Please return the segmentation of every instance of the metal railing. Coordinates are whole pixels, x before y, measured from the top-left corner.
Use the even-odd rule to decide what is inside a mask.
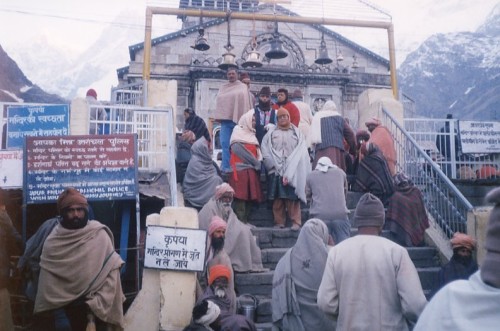
[[[454,232],[462,232],[466,233],[467,219],[467,214],[473,207],[469,202],[455,186],[441,169],[427,153],[417,140],[410,135],[384,108],[383,110],[383,122],[393,135],[398,156],[397,172],[404,172],[423,193],[425,206],[428,211],[446,235],[450,238]]]
[[[405,129],[434,161],[440,166],[442,171],[451,179],[470,180],[495,180],[500,179],[499,165],[500,165],[500,153],[462,153],[458,131],[458,120],[452,119],[406,118],[404,124]]]
[[[137,163],[139,172],[156,174],[165,171],[168,177],[171,204],[176,206],[177,200],[176,178],[175,167],[175,144],[173,128],[173,110],[170,106],[166,109],[160,109],[143,107],[128,105],[108,105],[90,104],[89,134],[116,134],[133,133],[137,134],[137,150],[138,158]],[[104,110],[106,115],[102,117],[96,116],[92,116],[92,114],[98,114]]]
[[[140,105],[146,104],[144,101],[146,97],[145,93],[147,90],[145,81],[141,81],[141,82],[118,86],[111,89],[111,104],[115,104]]]

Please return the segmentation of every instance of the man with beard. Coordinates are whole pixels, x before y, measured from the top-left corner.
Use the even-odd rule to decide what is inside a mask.
[[[283,88],[279,88],[277,94],[277,103],[273,105],[273,109],[278,110],[279,108],[283,108],[287,110],[289,114],[290,118],[290,122],[298,128],[299,127],[300,119],[300,112],[296,105],[289,100],[288,94],[288,90]]]
[[[272,108],[270,87],[264,86],[261,90],[258,97],[258,104],[254,107],[256,125],[255,127],[257,140],[258,140],[260,146],[264,136],[268,130],[269,126],[274,126],[276,123],[276,111]]]
[[[72,331],[85,330],[88,321],[95,319],[96,325],[98,329],[109,327],[114,328],[123,326],[123,309],[122,305],[125,299],[122,291],[120,279],[120,268],[124,262],[114,250],[114,244],[113,235],[109,228],[97,221],[88,219],[88,201],[77,189],[67,188],[59,196],[57,205],[60,216],[57,222],[44,241],[40,259],[40,271],[34,309],[35,327],[41,330],[56,330],[55,313],[63,310],[69,321]]]
[[[208,229],[208,236],[207,241],[205,274],[202,281],[207,282],[204,284],[210,284],[210,275],[209,273],[212,267],[218,265],[224,265],[230,270],[229,283],[227,289],[227,296],[231,303],[228,311],[233,314],[236,313],[236,297],[234,289],[234,274],[230,259],[224,248],[225,234],[227,226],[226,222],[221,218],[217,216],[213,216]]]
[[[224,183],[216,187],[215,196],[208,201],[198,214],[200,229],[209,230],[209,223],[215,215],[221,218],[228,224],[225,235],[224,251],[228,254],[234,271],[239,272],[254,272],[263,271],[261,252],[251,231],[251,227],[247,224],[242,223],[237,217],[231,206],[234,195],[234,190],[229,184]]]
[[[456,232],[450,242],[453,250],[453,255],[451,259],[447,264],[443,266],[439,273],[439,289],[452,281],[460,279],[467,279],[478,270],[478,266],[472,257],[472,253],[475,248],[475,242],[473,238],[463,233]]]
[[[280,108],[277,113],[278,123],[277,127],[270,130],[264,137],[261,148],[265,167],[269,174],[268,185],[268,199],[273,201],[273,215],[276,228],[284,228],[285,226],[287,212],[293,223],[291,230],[298,231],[301,225],[301,218],[300,201],[306,202],[306,198],[305,189],[307,176],[311,170],[305,138],[299,129],[290,123],[290,116],[288,112],[285,108]]]

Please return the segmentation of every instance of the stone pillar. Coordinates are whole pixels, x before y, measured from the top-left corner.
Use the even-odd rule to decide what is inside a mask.
[[[76,98],[71,102],[70,109],[70,135],[89,135],[89,114],[90,110],[89,106],[87,102],[84,98]]]
[[[474,238],[476,241],[476,255],[478,263],[480,266],[485,257],[486,252],[484,248],[486,236],[486,232],[489,219],[493,207],[489,206],[483,207],[476,207],[468,213],[467,218],[467,234]]]

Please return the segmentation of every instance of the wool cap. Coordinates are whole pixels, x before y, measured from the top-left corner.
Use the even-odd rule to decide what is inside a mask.
[[[500,187],[499,187],[489,192],[486,196],[486,202],[495,204],[491,212],[487,229],[485,245],[486,252],[486,256],[480,268],[482,280],[487,284],[496,288],[500,288]]]
[[[234,195],[235,192],[233,188],[227,183],[223,183],[217,186],[216,185],[215,196],[215,200],[219,200],[225,193],[230,193]]]
[[[220,265],[215,265],[209,268],[209,272],[208,285],[212,285],[215,280],[220,277],[224,277],[228,280],[229,280],[231,276],[231,272],[229,268],[225,265],[219,264]]]
[[[271,91],[269,86],[266,86],[262,87],[259,93],[259,95],[269,96],[271,95]]]
[[[79,191],[74,188],[70,187],[71,188],[66,188],[59,196],[57,202],[57,208],[59,213],[66,208],[67,208],[73,205],[81,205],[86,207],[84,208],[88,208],[88,202],[86,198]]]
[[[354,227],[383,227],[385,220],[385,212],[384,207],[382,203],[379,198],[374,195],[370,193],[365,193],[359,200],[357,205],[355,211],[353,222],[354,222]]]
[[[455,233],[454,233],[453,237],[450,241],[450,243],[453,249],[464,247],[471,251],[474,250],[474,249],[476,245],[475,240],[471,237],[463,233],[457,232]]]
[[[91,96],[97,99],[97,94],[95,90],[91,88],[92,89],[90,89],[86,92],[86,96]]]
[[[208,232],[210,237],[216,230],[223,228],[225,230],[227,228],[227,224],[223,219],[218,216],[213,216],[209,225]]]
[[[302,91],[300,89],[296,89],[293,91],[292,98],[302,98],[303,96]]]
[[[216,321],[220,314],[220,310],[219,306],[212,301],[208,300],[203,300],[201,303],[196,305],[193,309],[193,320],[195,323],[207,326],[211,324]]]

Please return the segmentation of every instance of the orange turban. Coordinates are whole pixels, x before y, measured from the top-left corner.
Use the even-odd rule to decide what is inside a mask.
[[[225,265],[219,264],[220,265],[215,265],[209,268],[209,275],[208,284],[211,285],[217,278],[221,277],[225,277],[228,281],[230,280],[231,272],[229,268]]]
[[[471,251],[474,250],[476,243],[475,245],[475,240],[471,237],[465,234],[458,232],[456,232],[450,242],[453,249],[462,247],[466,248]]]
[[[64,209],[73,205],[82,205],[86,207],[84,208],[88,208],[88,204],[87,200],[79,191],[74,188],[69,187],[71,188],[66,188],[59,196],[57,202],[57,208],[60,214],[63,209]]]

